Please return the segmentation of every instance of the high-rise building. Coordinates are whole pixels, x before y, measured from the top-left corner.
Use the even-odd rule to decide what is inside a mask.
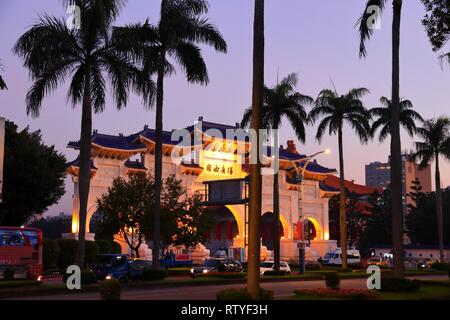
[[[431,169],[431,165],[428,164],[425,168],[419,168],[419,164],[414,159],[411,153],[405,152],[402,155],[402,161],[403,187],[402,194],[404,207],[406,211],[406,206],[411,203],[411,199],[406,195],[412,191],[413,183],[416,179],[419,180],[422,187],[422,192],[432,192]],[[387,163],[373,162],[365,166],[365,171],[366,185],[371,187],[382,188],[386,188],[390,183],[390,158]]]
[[[376,161],[378,162],[373,162],[369,164],[365,165],[365,178],[366,186],[368,186],[382,189],[387,187],[390,183],[390,163],[383,163]]]
[[[411,152],[404,152],[402,155],[402,183],[403,185],[402,190],[403,210],[404,214],[407,214],[407,209],[409,204],[412,204],[412,199],[406,195],[413,191],[412,187],[414,186],[413,182],[417,180],[420,182],[422,189],[421,191],[425,193],[432,192],[431,170],[431,166],[429,163],[425,168],[420,168],[418,162],[417,164]],[[366,185],[369,186],[379,188],[385,188],[389,186],[390,182],[390,156],[387,163],[373,162],[365,166]],[[410,240],[405,233],[404,238],[404,242],[409,244]]]

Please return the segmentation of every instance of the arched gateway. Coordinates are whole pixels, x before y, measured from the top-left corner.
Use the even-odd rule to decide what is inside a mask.
[[[251,149],[248,137],[236,137],[231,133],[239,127],[206,122],[199,118],[199,122],[184,129],[193,140],[187,147],[179,148],[180,138],[172,140],[172,132],[163,132],[163,177],[173,175],[180,180],[189,192],[201,191],[204,195],[208,213],[214,218],[215,224],[209,233],[208,241],[205,245],[212,250],[223,247],[245,248],[247,244],[248,216],[248,192],[246,156]],[[316,234],[311,243],[311,250],[320,256],[336,242],[328,239],[328,199],[337,191],[324,187],[323,182],[328,175],[335,173],[335,169],[327,169],[314,162],[306,162],[306,156],[297,152],[294,141],[288,141],[287,147],[279,149],[279,188],[281,232],[281,258],[286,259],[297,257],[297,222],[309,219],[314,225]],[[88,202],[89,214],[86,224],[89,231],[90,218],[96,210],[95,205],[97,200],[108,188],[116,177],[126,177],[130,171],[150,171],[154,166],[155,131],[147,127],[133,135],[106,135],[94,131],[92,138],[92,156],[90,192]],[[262,193],[262,242],[270,249],[273,245],[271,218],[273,210],[273,175],[264,175]],[[68,163],[68,171],[71,175],[74,183],[72,233],[64,236],[74,238],[78,237],[78,184],[79,160]],[[304,173],[304,181],[300,184],[294,179],[300,173]],[[67,146],[79,150],[79,142],[70,142]],[[182,154],[182,161],[174,162],[173,154]],[[267,157],[267,164],[272,165],[273,158]],[[88,233],[86,238],[93,238],[93,234]]]

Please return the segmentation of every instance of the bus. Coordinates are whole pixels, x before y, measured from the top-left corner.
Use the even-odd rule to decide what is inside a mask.
[[[42,235],[42,231],[36,228],[20,227],[0,227],[0,279],[3,279],[4,270],[10,269],[14,271],[14,278],[38,279],[41,276],[43,271],[42,258],[43,246]]]

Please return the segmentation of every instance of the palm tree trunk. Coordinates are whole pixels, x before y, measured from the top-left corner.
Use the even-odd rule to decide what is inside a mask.
[[[345,269],[347,268],[347,232],[346,209],[346,196],[345,187],[344,180],[345,182],[344,166],[343,143],[343,138],[342,125],[340,125],[338,132],[339,156],[340,185],[340,235],[341,239],[342,261],[342,268]]]
[[[273,242],[274,260],[274,270],[280,270],[280,219],[279,196],[279,183],[278,166],[279,156],[278,152],[275,152],[274,157],[274,166],[275,174],[274,172],[273,193],[273,202],[274,224]],[[274,150],[278,151],[278,127],[273,127],[275,146]]]
[[[161,202],[162,178],[162,141],[163,119],[163,106],[164,84],[165,50],[161,49],[161,55],[158,67],[157,90],[156,112],[155,131],[155,200],[153,214],[153,235],[152,258],[152,264],[153,268],[157,269],[159,268],[160,248],[160,220],[161,210],[160,206]]]
[[[439,162],[439,153],[436,153],[435,158],[435,174],[436,196],[436,204],[437,224],[438,232],[439,246],[440,258],[440,262],[445,262],[444,252],[444,248],[443,225],[443,210],[442,195],[440,175]]]
[[[80,168],[78,188],[79,188],[79,199],[80,203],[79,212],[79,219],[78,234],[79,244],[77,258],[77,264],[80,268],[84,268],[85,256],[85,240],[86,230],[87,206],[90,186],[91,164],[91,152],[92,130],[92,116],[91,93],[91,88],[90,83],[91,77],[89,67],[87,67],[85,78],[84,97],[82,107],[81,132],[80,137]]]
[[[257,141],[253,141],[252,147],[256,149],[256,159],[252,159],[254,163],[250,163],[249,208],[249,230],[248,265],[247,288],[252,298],[255,299],[260,299],[260,246],[261,236],[260,232],[261,214],[262,186],[261,166],[259,160],[259,152],[260,146],[259,131],[262,127],[263,90],[264,86],[264,0],[255,0],[254,27],[253,54],[253,77],[252,110],[252,122],[251,127],[256,133]]]
[[[392,96],[391,131],[391,170],[392,216],[392,224],[394,276],[399,277],[404,277],[404,263],[403,240],[404,233],[403,216],[402,183],[402,172],[401,145],[399,121],[400,115],[400,95],[399,97],[400,85],[399,75],[400,63],[399,57],[400,49],[400,36],[401,16],[402,0],[393,0],[393,14],[392,37]]]

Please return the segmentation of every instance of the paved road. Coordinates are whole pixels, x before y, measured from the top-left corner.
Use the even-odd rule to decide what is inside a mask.
[[[127,289],[122,294],[122,300],[214,300],[218,291],[229,288],[233,288],[244,287],[244,284],[232,284],[228,285],[195,286],[172,288],[142,289]],[[291,281],[287,282],[281,282],[263,283],[262,287],[266,289],[274,291],[275,299],[281,299],[292,295],[294,290],[298,289],[321,288],[325,287],[324,281]],[[74,293],[70,294],[64,294],[45,296],[40,296],[38,300],[98,300],[99,296],[98,293]],[[347,279],[341,281],[341,288],[366,289],[366,279]],[[432,275],[416,277],[414,278],[425,280],[446,280],[449,278],[445,275]],[[19,300],[32,300],[35,298],[22,298]]]

